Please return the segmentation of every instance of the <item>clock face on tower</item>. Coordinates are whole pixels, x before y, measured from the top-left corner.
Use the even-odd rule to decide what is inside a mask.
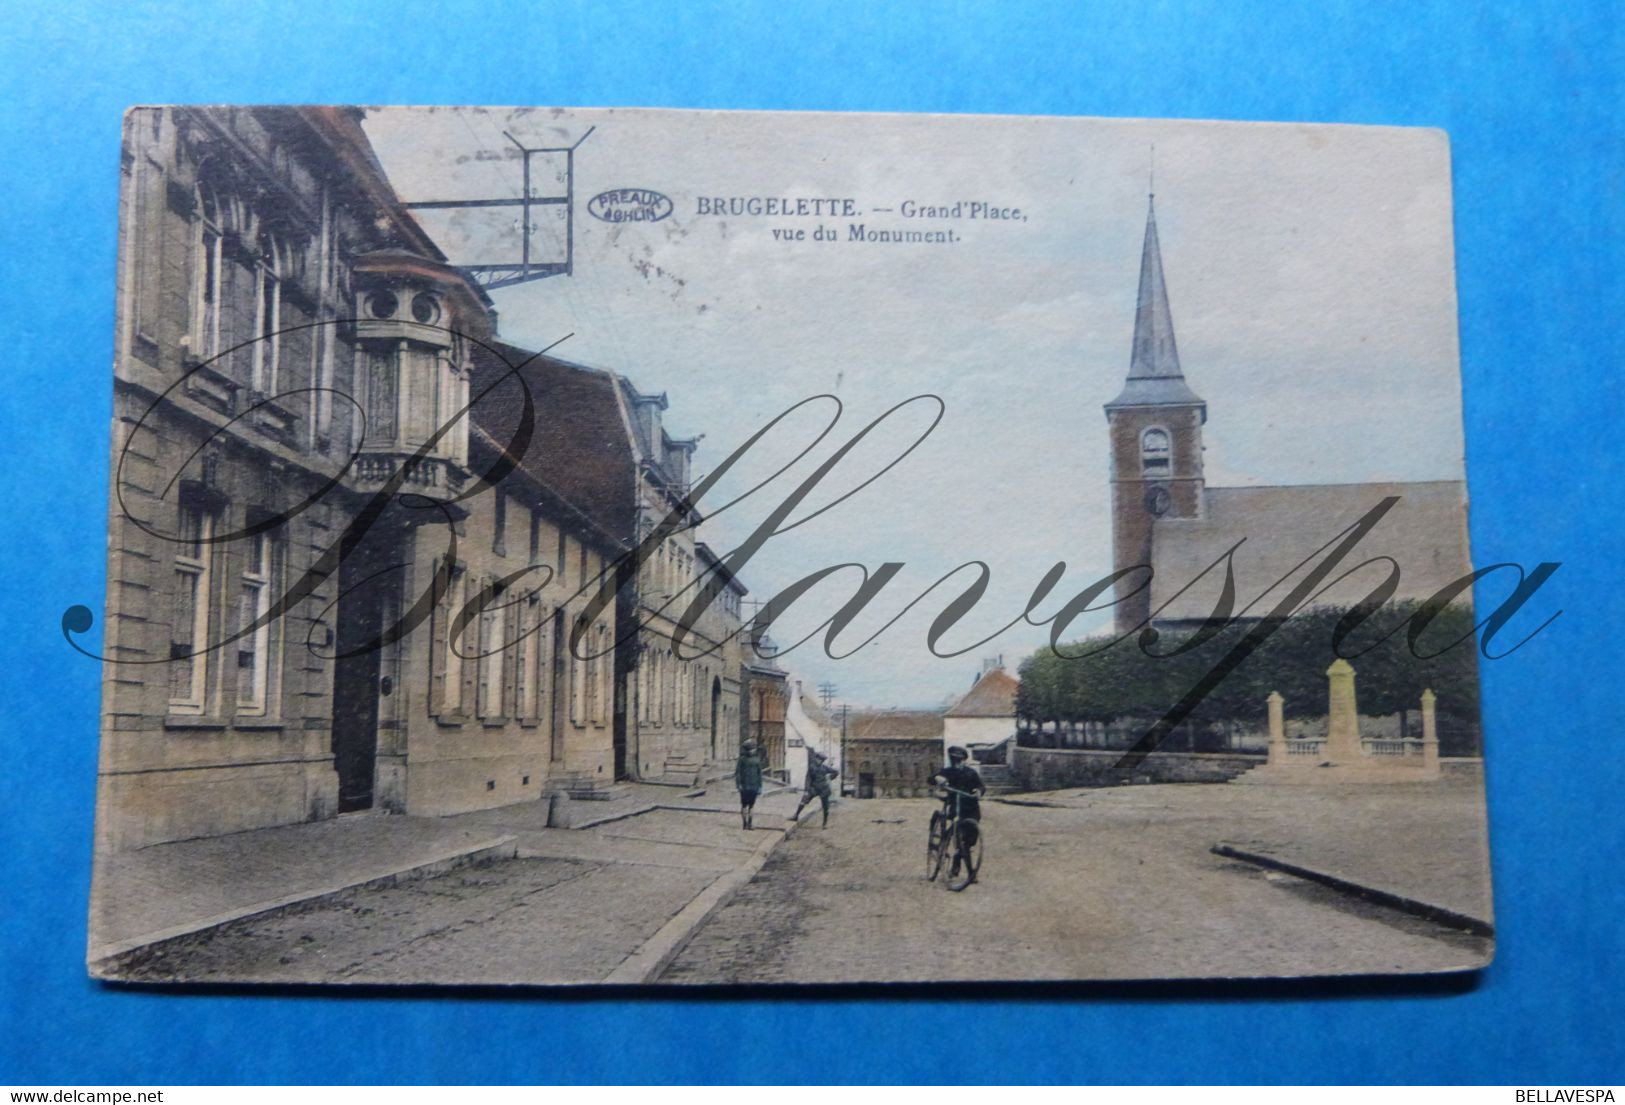
[[[1145,497],[1145,507],[1154,516],[1159,517],[1166,513],[1171,504],[1171,496],[1167,487],[1158,485],[1148,490]]]

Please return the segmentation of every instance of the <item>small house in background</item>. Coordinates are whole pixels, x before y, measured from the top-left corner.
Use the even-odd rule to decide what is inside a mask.
[[[943,737],[944,716],[935,710],[891,710],[854,712],[849,716],[846,757],[847,769],[855,785],[857,798],[890,797],[928,797],[931,793],[930,777],[944,764]]]
[[[1001,657],[984,661],[982,671],[968,693],[946,711],[943,727],[943,751],[954,745],[966,746],[980,762],[1005,762],[998,753],[994,759],[978,753],[978,748],[987,749],[1013,736],[1016,731],[1016,698],[1020,681],[1005,670]]]

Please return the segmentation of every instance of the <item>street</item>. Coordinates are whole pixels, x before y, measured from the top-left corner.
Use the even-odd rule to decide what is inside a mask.
[[[924,841],[931,803],[920,800],[845,801],[826,832],[804,827],[775,852],[759,875],[703,926],[661,978],[690,983],[938,980],[1107,979],[1442,971],[1479,966],[1488,960],[1489,941],[1353,900],[1320,886],[1210,854],[1209,847],[1250,820],[1243,806],[1275,805],[1274,813],[1251,814],[1254,829],[1295,818],[1294,806],[1313,808],[1313,788],[1150,786],[1067,793],[1062,808],[985,803],[985,858],[980,880],[959,894],[923,879]],[[1383,787],[1395,806],[1412,806],[1417,795]]]
[[[119,956],[109,975],[134,982],[185,978],[193,981],[489,984],[565,984],[603,981],[662,932],[687,905],[781,837],[785,815],[794,808],[796,794],[780,791],[762,797],[755,832],[741,830],[738,813],[700,794],[582,830],[546,829],[547,804],[529,803],[441,819],[446,824],[478,835],[507,830],[518,842],[518,858],[473,864],[429,877],[358,886],[161,941]],[[387,830],[388,818],[372,822]],[[737,802],[730,789],[722,800]]]
[[[1488,918],[1481,820],[1473,818],[1476,783],[1417,787],[1140,786],[1016,796],[984,804],[985,856],[980,880],[959,894],[923,878],[925,828],[933,805],[926,799],[842,800],[824,830],[815,813],[779,843],[793,792],[766,799],[755,832],[743,832],[724,792],[694,799],[692,808],[665,806],[579,831],[525,829],[514,810],[465,815],[478,828],[518,828],[519,856],[383,886],[361,886],[152,945],[125,957],[118,974],[125,979],[539,984],[648,980],[675,983],[1109,979],[1449,971],[1483,965],[1492,941],[1211,852],[1220,840],[1366,879],[1369,883]],[[628,975],[624,964],[648,961],[651,973]]]

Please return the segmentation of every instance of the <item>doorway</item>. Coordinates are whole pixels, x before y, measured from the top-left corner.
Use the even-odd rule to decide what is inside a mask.
[[[615,678],[612,682],[613,689],[612,738],[613,766],[613,777],[616,782],[629,779],[627,748],[627,730],[624,685],[621,680]],[[612,660],[612,655],[605,660]]]
[[[338,812],[343,813],[372,808],[374,799],[380,708],[382,650],[378,647],[383,628],[387,586],[398,585],[390,572],[381,577],[373,573],[367,556],[347,556],[340,567],[340,598],[336,616],[332,749],[339,785]]]
[[[710,729],[710,758],[714,761],[718,758],[719,754],[718,740],[719,736],[719,715],[721,711],[721,687],[719,678],[713,677],[709,715]]]
[[[562,607],[555,611],[552,629],[552,667],[549,693],[551,702],[550,759],[555,762],[563,761],[564,757],[565,726],[568,716],[566,665],[566,653],[565,612]]]

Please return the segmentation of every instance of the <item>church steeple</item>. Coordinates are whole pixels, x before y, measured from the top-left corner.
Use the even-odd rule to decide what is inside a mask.
[[[1153,193],[1148,211],[1141,260],[1133,343],[1127,380],[1118,396],[1104,406],[1109,428],[1114,571],[1154,568],[1158,530],[1164,524],[1205,516],[1205,487],[1202,436],[1207,404],[1188,387],[1180,365],[1158,239]],[[1151,592],[1143,572],[1133,572],[1118,580],[1115,619],[1119,634],[1129,632],[1152,617]]]
[[[1181,370],[1158,240],[1153,194],[1150,198],[1142,252],[1131,362],[1124,390],[1105,408],[1198,405],[1205,421],[1205,403],[1187,386]]]

